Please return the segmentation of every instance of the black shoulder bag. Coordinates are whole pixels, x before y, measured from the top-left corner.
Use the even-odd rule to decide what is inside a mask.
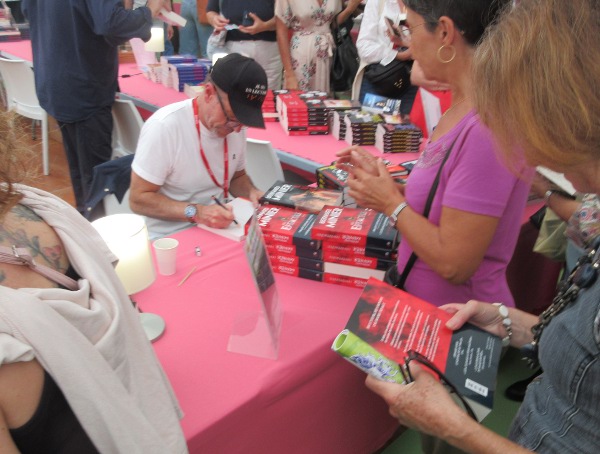
[[[408,260],[401,275],[398,275],[397,265],[394,265],[387,270],[384,279],[385,282],[403,290],[404,290],[404,286],[409,274],[413,267],[418,257],[413,250]],[[436,193],[441,175],[442,170],[446,162],[457,139],[456,137],[448,149],[441,163],[431,188],[424,208],[423,217],[428,218],[431,208],[432,203]]]
[[[403,61],[395,59],[385,66],[379,63],[371,64],[365,67],[364,76],[372,85],[376,94],[393,99],[400,99],[407,89],[411,86],[410,79],[413,61],[409,60]]]
[[[330,75],[330,88],[332,92],[338,92],[350,90],[359,67],[359,58],[357,49],[350,34],[353,23],[351,17],[343,24],[337,25],[337,14],[330,25],[331,31],[335,45],[331,64]]]

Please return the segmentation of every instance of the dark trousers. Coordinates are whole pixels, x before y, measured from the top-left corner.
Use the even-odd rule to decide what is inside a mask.
[[[409,115],[412,109],[417,92],[419,87],[411,85],[404,93],[401,98],[400,113],[403,114]],[[359,102],[362,103],[366,94],[369,93],[377,94],[375,87],[363,75],[359,96]]]
[[[93,168],[97,165],[110,160],[112,153],[112,140],[113,120],[110,106],[100,109],[88,119],[71,123],[58,122],[62,133],[63,143],[67,159],[78,211],[83,213],[86,200],[89,196],[93,175]]]

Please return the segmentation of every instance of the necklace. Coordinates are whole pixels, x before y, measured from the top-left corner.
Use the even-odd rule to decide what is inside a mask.
[[[463,102],[467,99],[468,99],[468,96],[463,97],[463,98],[456,102],[443,113],[440,118],[442,118],[447,114],[453,109],[457,106]]]
[[[579,294],[580,290],[590,287],[597,279],[600,266],[600,236],[594,240],[591,247],[584,255],[580,257],[575,267],[566,280],[561,284],[557,294],[553,300],[552,304],[540,315],[538,323],[531,328],[533,335],[533,341],[523,346],[521,350],[523,357],[528,363],[531,368],[535,368],[539,367],[538,352],[540,339],[544,330],[551,320],[570,304],[576,301]]]

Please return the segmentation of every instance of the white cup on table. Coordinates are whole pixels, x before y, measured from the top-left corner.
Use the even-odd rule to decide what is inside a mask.
[[[178,244],[179,244],[178,240],[171,238],[160,238],[153,242],[158,270],[159,274],[164,275],[173,275],[176,271],[176,260]]]

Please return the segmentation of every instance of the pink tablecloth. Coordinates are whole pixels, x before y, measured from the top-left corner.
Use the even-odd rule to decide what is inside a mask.
[[[185,413],[182,423],[191,453],[331,453],[338,452],[369,453],[381,447],[398,425],[388,414],[386,405],[364,386],[365,375],[330,350],[333,339],[344,326],[359,295],[360,290],[286,276],[276,275],[283,316],[279,359],[271,360],[227,352],[227,345],[234,321],[241,313],[259,311],[259,301],[241,245],[197,228],[192,228],[173,236],[179,240],[177,273],[173,276],[159,276],[152,286],[135,297],[143,310],[160,314],[166,321],[167,331],[153,346],[173,386]],[[180,288],[176,285],[194,265],[198,268]],[[196,258],[193,248],[199,245],[204,255]]]

